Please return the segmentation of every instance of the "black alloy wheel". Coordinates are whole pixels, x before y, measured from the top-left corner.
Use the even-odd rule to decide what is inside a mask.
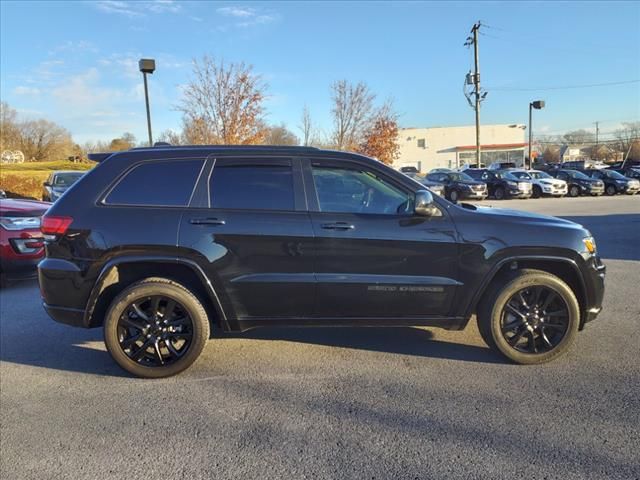
[[[107,349],[113,358],[123,369],[136,376],[146,378],[160,378],[174,375],[184,370],[194,363],[202,351],[209,336],[210,326],[208,314],[198,296],[188,287],[168,278],[150,277],[134,283],[123,290],[111,303],[104,320],[104,338]]]
[[[143,366],[154,367],[170,365],[178,360],[187,352],[191,345],[193,334],[193,324],[190,316],[182,305],[175,300],[163,295],[154,295],[132,301],[125,309],[118,322],[118,341],[123,352],[132,360]]]
[[[547,286],[537,285],[519,290],[508,300],[503,309],[501,317],[501,332],[503,337],[512,348],[521,353],[532,354],[545,353],[551,351],[559,345],[569,330],[569,321],[570,315],[567,303],[558,292]]]
[[[494,195],[497,200],[503,200],[505,197],[505,191],[503,187],[497,187],[495,191]]]
[[[568,192],[570,197],[578,197],[580,192],[579,187],[575,185],[571,185]]]
[[[612,196],[616,194],[616,189],[614,185],[608,185],[606,188],[606,194],[610,196]]]

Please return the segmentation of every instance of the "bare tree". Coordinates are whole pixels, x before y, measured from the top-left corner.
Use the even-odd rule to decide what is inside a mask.
[[[128,150],[136,146],[136,139],[134,135],[130,133],[126,132],[120,137],[112,139],[109,145],[109,151],[121,151]]]
[[[73,151],[74,144],[68,131],[62,127],[54,123],[44,119],[22,122],[19,124],[20,145],[20,149],[23,153],[27,161],[61,160],[67,158]]]
[[[288,146],[299,145],[299,140],[297,136],[287,129],[284,123],[280,124],[282,125],[268,127],[267,132],[265,139],[263,143],[266,145],[284,145]]]
[[[0,151],[9,150],[13,150],[19,148],[19,133],[17,115],[16,110],[12,108],[5,102],[0,102]]]
[[[345,80],[338,80],[331,87],[333,105],[332,110],[334,129],[332,139],[336,148],[341,150],[354,149],[360,144],[371,121],[374,108],[373,104],[375,97],[367,85],[361,82],[355,85],[349,83]]]
[[[172,145],[180,145],[184,143],[181,133],[170,129],[167,129],[160,133],[157,138],[157,142],[164,142],[168,143]]]
[[[622,122],[622,128],[615,130],[614,135],[619,150],[625,154],[627,153],[634,142],[640,142],[640,122]]]
[[[309,109],[306,104],[303,109],[301,120],[299,127],[303,135],[303,145],[308,146],[311,144],[313,127],[311,116]]]
[[[212,57],[204,56],[201,61],[193,60],[193,77],[184,89],[183,98],[177,109],[183,113],[184,135],[190,143],[227,144],[259,144],[264,140],[266,133],[264,120],[266,92],[267,87],[259,75],[254,73],[252,67],[241,63],[226,64],[222,61],[217,62]]]
[[[595,136],[593,133],[583,129],[578,130],[566,132],[563,136],[564,142],[571,144],[578,144],[591,143],[595,141]]]

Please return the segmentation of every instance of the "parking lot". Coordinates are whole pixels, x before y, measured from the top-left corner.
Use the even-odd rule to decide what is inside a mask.
[[[640,332],[640,195],[594,198],[487,201],[477,203],[557,215],[586,225],[595,236],[608,273],[604,310],[597,320],[587,326],[568,355],[547,365],[525,367],[509,364],[482,343],[474,321],[462,333],[424,328],[390,328],[284,329],[259,330],[211,339],[196,366],[176,377],[157,381],[131,378],[116,366],[105,350],[99,329],[87,331],[55,324],[41,309],[37,282],[16,283],[0,291],[0,418],[1,476],[8,479],[94,478],[360,478],[379,479],[453,478],[640,479]]]

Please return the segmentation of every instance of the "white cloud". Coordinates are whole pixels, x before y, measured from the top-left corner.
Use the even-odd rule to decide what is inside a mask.
[[[17,86],[13,91],[14,95],[36,96],[40,94],[41,90],[35,87],[21,86]]]
[[[54,47],[48,51],[49,55],[55,55],[63,52],[66,53],[84,53],[82,52],[96,53],[98,50],[94,44],[85,40],[75,41],[67,41]]]
[[[93,4],[97,9],[108,14],[117,14],[132,18],[145,16],[149,13],[157,14],[170,13],[178,13],[182,8],[180,4],[173,0],[143,0],[131,2],[116,0],[99,0]]]
[[[278,14],[262,12],[254,8],[246,7],[235,7],[222,7],[217,9],[216,11],[219,15],[232,18],[237,21],[232,25],[239,28],[245,28],[272,23],[280,19]],[[215,28],[220,31],[225,31],[227,26],[220,25]]]

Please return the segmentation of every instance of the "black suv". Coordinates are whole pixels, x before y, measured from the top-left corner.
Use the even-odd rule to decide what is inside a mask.
[[[628,178],[621,174],[613,170],[605,169],[588,169],[581,172],[593,179],[601,180],[604,183],[605,193],[611,196],[619,193],[622,194],[634,195],[640,191],[640,180]]]
[[[510,198],[516,198],[527,199],[531,197],[533,193],[532,186],[532,181],[519,178],[513,175],[507,170],[468,169],[463,172],[476,180],[485,182],[487,186],[489,195],[498,200]]]
[[[456,204],[461,199],[472,199],[483,200],[488,196],[486,183],[474,180],[474,179],[462,172],[449,171],[445,172],[429,173],[425,178],[430,181],[443,184],[445,189],[445,197]]]
[[[45,309],[54,320],[81,327],[103,327],[106,346],[117,363],[130,373],[144,377],[163,377],[183,371],[199,357],[212,328],[234,333],[261,326],[385,326],[418,325],[462,330],[475,312],[484,341],[516,363],[531,364],[552,360],[567,350],[581,328],[601,311],[605,272],[590,233],[578,224],[555,218],[469,205],[457,206],[422,189],[419,184],[378,161],[360,155],[301,147],[161,147],[91,156],[100,162],[49,209],[42,222],[47,256],[39,265],[39,279]]]
[[[604,182],[601,180],[595,179],[577,170],[558,169],[549,173],[556,178],[566,181],[568,185],[568,195],[571,197],[577,197],[580,195],[586,195],[599,196],[604,194]]]

